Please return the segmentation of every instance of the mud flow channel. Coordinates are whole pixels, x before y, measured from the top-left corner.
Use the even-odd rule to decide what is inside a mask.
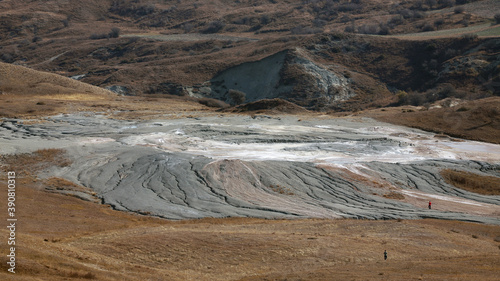
[[[144,121],[123,121],[92,114],[75,114],[50,117],[34,124],[12,119],[4,119],[0,126],[0,154],[28,152],[43,148],[65,148],[73,161],[71,166],[49,170],[43,175],[62,177],[92,189],[103,202],[119,210],[145,213],[172,219],[238,216],[268,218],[299,218],[303,217],[389,219],[439,218],[500,224],[500,196],[482,195],[458,189],[445,181],[439,173],[444,169],[475,173],[479,175],[500,177],[500,145],[438,137],[430,133],[383,123],[364,118],[344,118],[332,119],[312,118],[301,120],[297,117],[253,116],[207,117]],[[432,200],[433,208],[429,209],[427,203]]]

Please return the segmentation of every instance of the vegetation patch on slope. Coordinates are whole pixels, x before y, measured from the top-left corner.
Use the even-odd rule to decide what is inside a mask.
[[[433,132],[446,134],[455,137],[494,143],[500,143],[500,97],[493,97],[472,101],[464,102],[457,106],[436,108],[427,110],[423,108],[404,109],[398,108],[389,109],[376,113],[367,114],[379,120],[387,122],[421,129]]]
[[[446,181],[451,184],[457,187],[468,191],[485,195],[500,195],[500,178],[498,177],[481,175],[469,172],[452,170],[450,169],[446,169],[442,171],[441,170],[441,174]]]

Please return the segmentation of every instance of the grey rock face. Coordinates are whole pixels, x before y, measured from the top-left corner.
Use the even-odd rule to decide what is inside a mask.
[[[279,98],[297,103],[304,106],[312,105],[320,101],[326,105],[332,105],[338,102],[347,100],[356,95],[351,88],[349,80],[342,75],[337,74],[300,55],[300,50],[290,50],[277,53],[258,61],[245,63],[227,69],[210,80],[210,93],[204,86],[198,90],[202,96],[214,98],[230,103],[229,90],[237,90],[245,93],[245,102],[252,102],[263,99]],[[304,98],[302,94],[304,86],[309,93]],[[308,81],[303,85],[298,84]]]

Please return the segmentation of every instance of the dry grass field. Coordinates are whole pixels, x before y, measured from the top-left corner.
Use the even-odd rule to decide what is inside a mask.
[[[161,116],[165,118],[172,116],[184,116],[194,112],[202,113],[210,109],[192,99],[174,96],[164,96],[160,98],[156,96],[140,97],[127,97],[119,96],[114,93],[95,86],[58,75],[34,70],[24,67],[4,63],[0,63],[0,117],[15,118],[26,118],[31,119],[63,113],[76,112],[98,112],[111,115],[116,118],[135,118]]]
[[[1,280],[250,280],[497,280],[500,263],[500,227],[451,221],[426,220],[408,221],[324,220],[271,220],[236,218],[183,221],[169,221],[110,210],[108,206],[88,202],[72,197],[46,192],[39,183],[20,181],[17,186],[18,219],[16,275],[6,273],[6,256],[2,248],[2,268],[0,275]],[[383,259],[384,250],[388,251],[388,260]],[[7,230],[1,229],[2,237],[8,235]],[[0,193],[0,200],[5,201],[5,193]]]
[[[459,105],[452,107],[446,107],[430,109],[428,110],[422,107],[398,107],[373,110],[365,112],[366,116],[370,116],[382,121],[421,129],[433,132],[446,134],[451,136],[494,143],[500,143],[500,97],[492,97],[473,101],[464,101]]]
[[[490,195],[500,195],[500,178],[491,176],[482,176],[472,173],[462,171],[448,170],[443,170],[442,173],[443,177],[450,183],[462,189],[481,194]]]

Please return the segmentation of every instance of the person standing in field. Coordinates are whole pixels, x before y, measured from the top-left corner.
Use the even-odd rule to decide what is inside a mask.
[[[387,252],[385,249],[384,254],[384,260],[387,260]]]
[[[428,206],[429,209],[431,209],[431,201],[429,201]]]

